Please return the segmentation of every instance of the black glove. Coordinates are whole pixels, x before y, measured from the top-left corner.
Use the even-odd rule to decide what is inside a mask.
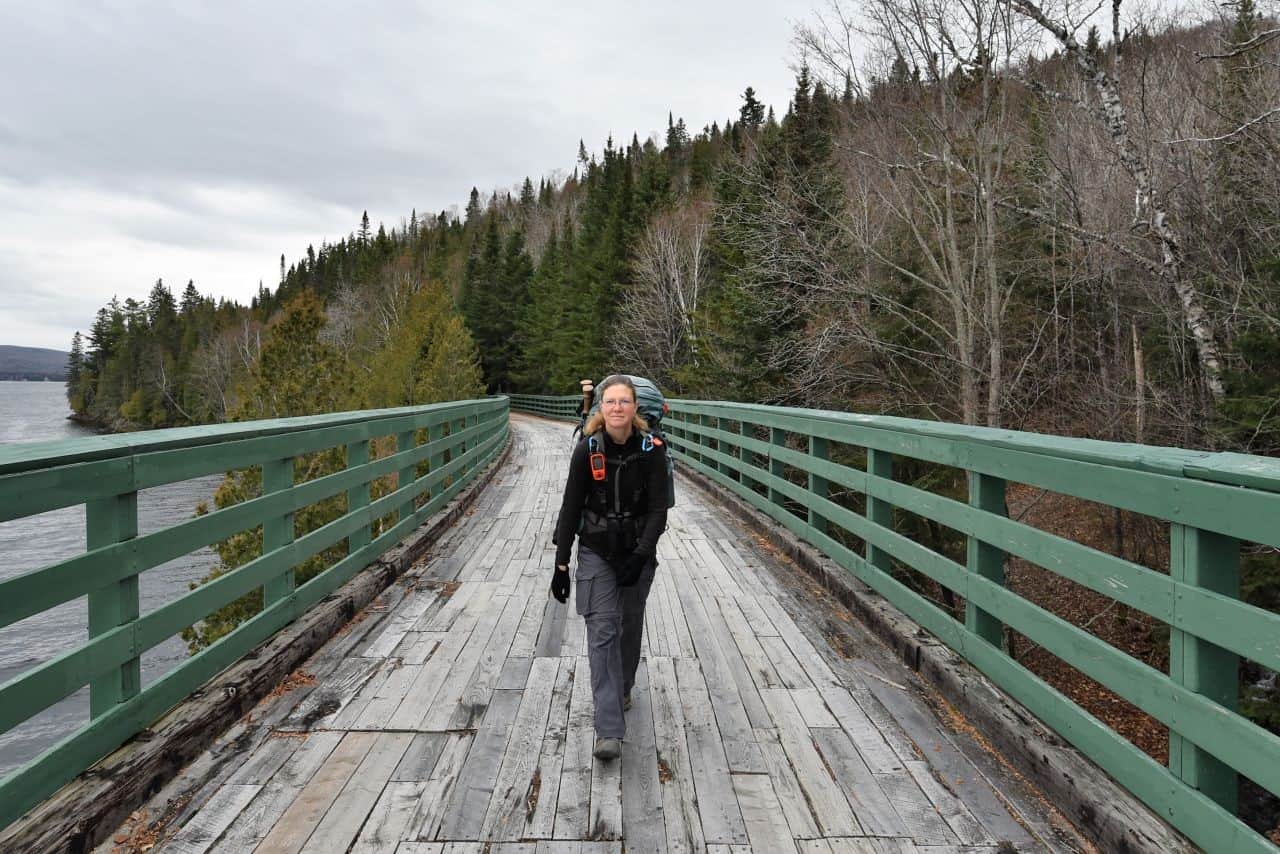
[[[567,568],[556,567],[553,572],[550,588],[551,595],[560,603],[566,603],[570,592],[570,574]]]
[[[626,556],[615,568],[616,582],[619,587],[630,587],[637,583],[647,565],[652,558],[652,553],[636,551]]]

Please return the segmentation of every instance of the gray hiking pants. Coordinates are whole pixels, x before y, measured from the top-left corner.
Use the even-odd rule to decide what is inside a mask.
[[[580,545],[578,551],[576,610],[585,619],[594,708],[594,725],[597,737],[623,738],[626,732],[623,709],[623,697],[632,689],[640,656],[645,604],[656,572],[656,560],[650,561],[634,586],[617,587],[614,571],[602,557]]]

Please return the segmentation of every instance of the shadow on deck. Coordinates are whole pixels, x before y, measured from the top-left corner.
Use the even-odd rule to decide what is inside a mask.
[[[659,549],[660,566],[646,615],[644,648],[621,762],[595,762],[584,622],[571,609],[547,599],[550,537],[570,450],[568,426],[513,415],[514,452],[469,513],[411,570],[251,713],[250,718],[153,798],[136,825],[165,815],[159,850],[190,852],[378,851],[420,854],[594,852],[797,852],[801,854],[1080,851],[1089,849],[1057,814],[946,712],[938,713],[918,679],[805,575],[797,573],[745,529],[713,510],[701,492],[684,482]],[[128,824],[100,850],[133,849]]]

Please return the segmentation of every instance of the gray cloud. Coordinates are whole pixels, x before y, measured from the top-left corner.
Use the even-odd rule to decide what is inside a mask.
[[[746,84],[783,110],[792,84],[788,60],[791,20],[805,17],[810,2],[776,3],[523,4],[383,4],[375,9],[349,3],[133,2],[53,3],[0,6],[0,307],[0,342],[61,347],[113,293],[141,297],[159,276],[177,287],[192,277],[203,290],[245,301],[261,279],[273,284],[281,251],[294,259],[310,244],[341,238],[353,228],[362,210],[393,225],[415,207],[422,213],[464,203],[473,184],[485,192],[572,166],[579,138],[596,150],[610,133],[618,142],[664,130],[669,108],[695,128],[735,114]],[[25,310],[18,296],[31,291],[34,281],[64,296],[62,314]]]

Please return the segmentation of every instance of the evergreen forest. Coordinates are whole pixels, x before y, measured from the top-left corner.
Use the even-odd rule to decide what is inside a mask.
[[[471,193],[462,212],[411,213],[390,229],[364,216],[347,238],[280,260],[280,281],[244,306],[156,282],[146,302],[112,300],[73,342],[66,390],[78,418],[122,430],[412,404],[503,392],[572,394],[579,379],[621,370],[654,378],[668,395],[879,413],[1109,440],[1280,455],[1280,69],[1276,23],[1242,0],[1199,22],[1078,30],[1026,0],[862,0],[856,7],[837,4],[796,31],[797,71],[789,102],[775,111],[746,86],[739,101],[697,129],[669,114],[664,135],[580,143],[572,170]],[[1094,546],[1157,567],[1168,559],[1168,536],[1153,521],[1013,491],[1010,509],[1069,518]],[[1077,589],[1060,591],[1062,614],[1160,668],[1167,666],[1168,636],[1138,613],[1108,613]],[[1268,550],[1246,552],[1244,596],[1261,607],[1280,609],[1280,560]],[[1023,646],[1021,661],[1110,721],[1129,715],[1056,671],[1051,656]],[[1242,702],[1254,719],[1280,732],[1274,674],[1248,672]],[[219,506],[254,493],[248,474],[229,480]],[[920,472],[928,488],[959,496],[965,485]],[[223,545],[228,570],[261,545]],[[1009,583],[1033,589],[1044,580],[1012,566]],[[943,532],[922,530],[917,535],[944,551],[957,547]],[[1155,756],[1165,747],[1131,736]]]

